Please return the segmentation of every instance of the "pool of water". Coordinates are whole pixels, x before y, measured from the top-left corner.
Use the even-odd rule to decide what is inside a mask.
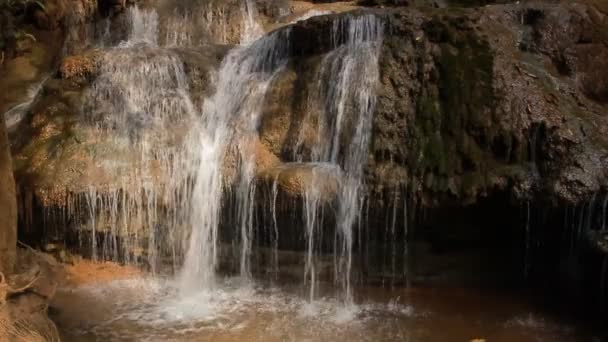
[[[181,294],[171,280],[138,276],[133,278],[68,287],[60,289],[53,303],[51,313],[61,332],[64,341],[321,341],[471,341],[475,340],[512,342],[517,341],[603,341],[602,336],[574,318],[564,318],[538,307],[529,297],[510,292],[483,290],[468,288],[417,288],[359,287],[355,289],[356,304],[346,307],[328,295],[311,303],[307,301],[301,285],[243,281],[238,278],[225,278],[212,290]]]

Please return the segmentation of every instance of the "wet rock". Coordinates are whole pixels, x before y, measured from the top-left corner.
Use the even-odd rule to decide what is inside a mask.
[[[598,7],[581,3],[565,3],[557,7],[542,3],[534,3],[519,12],[524,24],[528,29],[524,38],[529,42],[521,47],[544,55],[548,63],[553,64],[555,68],[561,75],[575,77],[578,86],[582,93],[594,100],[604,103],[608,102],[608,90],[606,84],[607,75],[605,66],[608,54],[608,38],[605,33],[608,28],[607,14]]]
[[[282,16],[288,15],[290,12],[290,0],[258,0],[257,4],[259,11],[264,15],[270,18],[278,18]]]
[[[281,164],[275,167],[267,169],[259,173],[257,181],[271,189],[276,184],[277,190],[285,193],[291,197],[302,199],[302,195],[307,192],[312,193],[323,201],[329,202],[335,198],[340,185],[340,170],[322,164],[306,163],[289,163],[285,164]]]
[[[162,173],[167,171],[158,161],[143,161],[138,147],[117,143],[126,139],[137,139],[137,135],[148,134],[162,135],[167,138],[156,142],[153,148],[165,149],[184,142],[186,129],[183,122],[176,120],[168,123],[167,131],[154,131],[148,122],[142,121],[131,131],[116,131],[112,125],[105,135],[99,135],[98,125],[108,125],[114,119],[103,110],[111,110],[121,94],[91,99],[90,86],[110,65],[113,60],[122,62],[112,65],[127,70],[140,66],[143,61],[165,63],[180,59],[178,67],[188,76],[188,87],[195,106],[201,106],[200,101],[214,89],[210,78],[227,50],[226,46],[206,46],[199,49],[178,48],[167,51],[151,48],[140,48],[127,52],[120,49],[94,50],[65,58],[60,65],[59,72],[45,82],[40,96],[34,103],[19,127],[14,132],[15,170],[20,180],[21,198],[26,202],[28,197],[35,200],[25,212],[41,207],[56,208],[63,207],[71,203],[86,203],[91,189],[95,190],[93,196],[117,198],[124,193],[130,196],[146,196],[140,187],[141,171],[145,170],[154,179],[167,176]],[[26,215],[21,224],[30,233],[36,234],[44,228],[44,223],[27,219],[35,216]],[[74,214],[75,226],[86,220],[86,212],[81,211]],[[99,220],[98,231],[110,230],[113,223]],[[150,191],[162,191],[163,183],[151,183]],[[64,262],[70,262],[71,257],[67,254],[62,256],[60,252],[54,254]],[[88,110],[87,101],[97,101],[96,111]],[[168,93],[167,97],[172,100],[180,94]],[[140,227],[144,225],[133,223],[133,227]],[[134,120],[135,115],[127,117]]]

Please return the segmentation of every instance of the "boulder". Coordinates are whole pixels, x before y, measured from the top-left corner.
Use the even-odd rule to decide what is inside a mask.
[[[278,191],[282,192],[293,198],[297,198],[302,199],[307,192],[309,196],[314,196],[324,202],[330,202],[335,199],[340,188],[341,172],[339,169],[332,165],[320,163],[285,163],[259,172],[257,182],[271,189],[276,186]]]

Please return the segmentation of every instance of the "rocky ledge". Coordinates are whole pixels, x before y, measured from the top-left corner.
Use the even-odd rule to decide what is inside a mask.
[[[474,9],[418,7],[371,9],[313,18],[296,24],[290,31],[291,57],[287,67],[275,78],[266,97],[257,148],[259,180],[264,184],[280,175],[280,186],[290,193],[299,192],[313,167],[292,168],[294,139],[305,135],[298,148],[311,150],[306,135],[315,123],[315,114],[306,112],[306,98],[297,95],[308,91],[324,54],[328,52],[331,23],[341,16],[356,16],[368,13],[383,18],[387,27],[380,54],[380,83],[377,90],[378,104],[374,114],[370,155],[365,169],[367,189],[372,206],[382,207],[397,192],[406,194],[421,207],[466,206],[498,193],[507,195],[515,204],[531,201],[552,206],[576,205],[605,190],[608,145],[606,107],[608,102],[607,69],[601,67],[608,53],[607,9],[591,1],[551,3],[542,0],[512,4],[497,4]],[[120,146],[112,146],[112,138],[102,143],[86,132],[88,120],[82,111],[84,94],[96,78],[105,58],[121,58],[115,52],[97,50],[64,59],[58,72],[45,83],[42,93],[13,137],[16,176],[22,196],[44,208],[61,207],[66,193],[85,193],[93,186],[98,189],[115,189],[114,176],[136,171],[139,167]],[[187,71],[193,97],[198,98],[212,90],[210,79],[226,49],[209,47],[197,50],[175,49]],[[102,161],[119,159],[124,163],[106,163]],[[224,173],[229,174],[234,166],[227,165]]]

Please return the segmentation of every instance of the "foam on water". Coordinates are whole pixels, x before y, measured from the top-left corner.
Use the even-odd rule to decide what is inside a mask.
[[[254,323],[252,319],[257,315],[275,315],[292,318],[291,324],[312,324],[319,329],[330,331],[363,326],[365,322],[379,313],[401,316],[414,316],[414,311],[411,306],[393,303],[385,304],[370,303],[355,307],[345,307],[335,299],[321,298],[313,303],[276,289],[267,289],[252,283],[244,287],[238,278],[223,279],[217,288],[184,295],[179,291],[179,284],[172,280],[155,277],[113,281],[107,284],[75,288],[70,290],[73,295],[80,295],[98,302],[102,306],[98,309],[104,312],[103,318],[92,327],[82,329],[81,334],[88,334],[92,332],[99,337],[116,335],[122,338],[135,338],[142,339],[166,337],[194,333],[229,330],[240,330]]]
[[[594,335],[581,332],[577,326],[565,324],[554,317],[525,306],[513,305],[513,298],[505,298],[501,295],[479,296],[479,289],[473,289],[464,293],[438,289],[416,291],[416,295],[411,297],[402,291],[391,299],[387,298],[385,288],[357,288],[357,293],[366,296],[357,306],[346,307],[336,298],[320,297],[311,303],[307,297],[293,294],[295,289],[286,284],[279,288],[268,288],[267,283],[249,282],[244,287],[241,278],[220,278],[216,288],[184,295],[180,293],[179,284],[170,279],[144,277],[70,289],[59,289],[57,297],[60,301],[53,304],[60,316],[55,318],[61,329],[69,335],[67,341],[109,340],[126,341],[205,341],[209,340],[236,341],[326,341],[343,339],[350,341],[434,341],[467,340],[474,338],[503,341],[594,341]],[[454,299],[464,295],[475,310],[459,308]]]

